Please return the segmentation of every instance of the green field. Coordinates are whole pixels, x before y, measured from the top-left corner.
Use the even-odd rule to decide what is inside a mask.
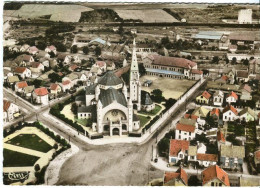
[[[47,143],[39,137],[37,135],[33,134],[21,134],[6,142],[9,144],[34,150],[46,153],[47,152],[52,149],[52,146]]]
[[[150,112],[142,111],[138,112],[141,114],[152,116],[157,115],[157,114],[161,109],[162,107],[158,105],[155,105],[155,108],[151,111]]]
[[[6,149],[3,149],[3,156],[4,158],[3,163],[3,167],[18,167],[33,166],[35,163],[39,158],[39,157],[34,156],[21,153]]]
[[[79,124],[84,126],[91,125],[91,119],[78,119],[75,115],[75,121]]]
[[[146,123],[150,121],[151,118],[149,118],[145,116],[138,115],[138,117],[140,121],[140,127],[143,127]]]

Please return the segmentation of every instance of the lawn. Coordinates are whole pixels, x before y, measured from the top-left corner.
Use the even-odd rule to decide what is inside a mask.
[[[143,82],[147,80],[152,80],[153,82],[151,86],[149,87],[142,87],[142,90],[146,91],[150,93],[151,92],[155,89],[159,89],[163,92],[163,96],[167,99],[171,98],[176,99],[177,99],[185,92],[190,89],[190,87],[197,81],[191,80],[187,80],[183,79],[179,80],[180,79],[164,78],[155,76],[145,75],[140,78],[141,83],[145,83]]]
[[[39,137],[37,135],[33,134],[21,134],[6,142],[9,144],[15,145],[17,146],[26,148],[42,152],[46,153],[47,152],[52,149],[52,146],[47,143]]]
[[[39,158],[39,157],[34,156],[21,153],[6,149],[3,149],[3,156],[4,158],[3,163],[3,167],[18,167],[33,166],[35,163]]]
[[[79,119],[75,117],[75,121],[79,124],[84,126],[88,126],[86,125],[91,123],[91,120],[89,119]]]
[[[151,111],[150,112],[142,111],[138,112],[141,114],[152,116],[156,115],[161,109],[162,107],[159,105],[155,105],[155,108]]]
[[[138,117],[140,121],[140,127],[142,127],[146,124],[148,123],[151,118],[145,117],[147,116],[138,115]]]

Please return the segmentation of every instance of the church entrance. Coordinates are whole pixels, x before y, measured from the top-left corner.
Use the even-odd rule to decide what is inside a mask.
[[[137,105],[135,103],[133,106],[133,109],[137,110]]]
[[[115,135],[120,135],[119,128],[114,128],[112,132],[113,137]]]

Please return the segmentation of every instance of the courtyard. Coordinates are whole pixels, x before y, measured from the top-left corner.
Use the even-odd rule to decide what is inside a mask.
[[[142,84],[147,80],[152,80],[153,84],[152,82],[151,86],[147,87],[142,86],[142,90],[149,92],[153,91],[155,89],[159,89],[163,92],[163,96],[167,99],[171,98],[176,99],[177,99],[191,87],[196,81],[192,80],[185,80],[183,79],[181,80],[169,78],[159,77],[155,76],[145,75],[140,78],[140,80]]]

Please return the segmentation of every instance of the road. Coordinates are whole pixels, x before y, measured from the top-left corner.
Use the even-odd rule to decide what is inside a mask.
[[[163,177],[164,172],[153,167],[150,163],[152,156],[152,146],[154,149],[156,145],[156,141],[163,137],[166,132],[168,132],[174,118],[179,118],[183,114],[187,107],[191,108],[190,103],[201,90],[197,90],[197,92],[193,94],[191,98],[187,100],[187,104],[182,104],[177,112],[173,113],[171,118],[164,124],[160,128],[152,137],[142,144],[135,144],[131,143],[127,144],[92,145],[86,143],[76,136],[72,135],[66,128],[60,129],[56,122],[46,118],[42,113],[49,111],[49,107],[48,105],[42,108],[35,110],[30,108],[21,101],[21,106],[29,110],[32,114],[26,119],[29,121],[35,121],[36,117],[33,113],[38,113],[38,120],[48,127],[62,136],[68,139],[70,135],[70,141],[74,144],[79,147],[79,152],[74,155],[64,163],[60,171],[59,182],[58,180],[57,185],[123,185],[134,185],[139,186],[147,184],[151,179]],[[7,95],[8,98],[13,99],[14,95]]]

